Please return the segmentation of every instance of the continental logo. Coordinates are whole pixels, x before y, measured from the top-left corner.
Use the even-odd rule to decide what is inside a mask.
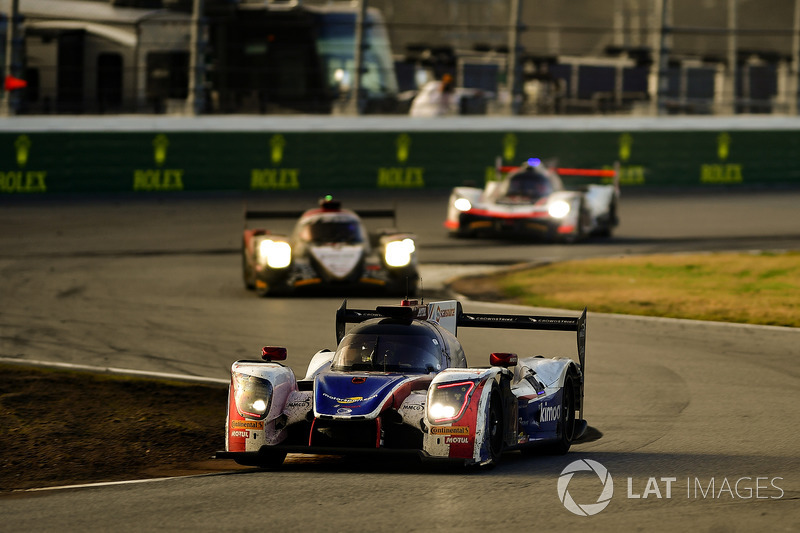
[[[438,427],[431,427],[431,434],[436,435],[469,435],[470,431],[468,426],[458,426]]]
[[[264,430],[264,421],[244,420],[233,420],[230,425],[232,430]]]

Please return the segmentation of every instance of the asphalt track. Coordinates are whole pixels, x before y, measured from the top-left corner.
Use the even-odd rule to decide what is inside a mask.
[[[241,471],[231,474],[17,494],[0,499],[0,531],[266,530],[271,531],[520,531],[581,527],[596,531],[701,531],[800,530],[800,450],[796,438],[800,392],[800,330],[603,315],[590,312],[588,318],[586,417],[604,436],[577,446],[566,456],[528,458],[510,452],[496,469],[483,472],[403,461],[344,462],[336,458],[290,456],[281,472]],[[243,196],[227,195],[0,198],[0,356],[225,378],[232,360],[256,356],[263,344],[287,345],[290,365],[300,374],[315,350],[334,345],[333,314],[342,297],[259,299],[242,287],[238,256]],[[353,207],[398,205],[398,226],[418,234],[424,286],[429,299],[439,294],[442,281],[457,273],[518,263],[604,255],[721,250],[800,249],[800,190],[709,190],[626,194],[620,206],[622,223],[614,238],[570,245],[447,239],[441,226],[447,193],[354,194],[341,198]],[[521,354],[574,355],[575,340],[571,334],[465,330],[461,334],[471,365],[485,365],[490,351],[516,351]],[[594,461],[606,468],[613,481],[613,495],[605,509],[593,516],[572,515],[559,500],[558,475],[578,459]],[[592,472],[577,472],[566,487],[574,503],[596,504],[603,485]],[[305,208],[317,195],[289,193],[245,198],[252,205]],[[531,309],[466,301],[465,310],[524,313]],[[348,305],[368,308],[386,300],[356,297]]]

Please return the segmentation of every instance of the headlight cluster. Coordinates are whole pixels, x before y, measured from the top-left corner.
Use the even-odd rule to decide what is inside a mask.
[[[471,203],[468,199],[464,198],[458,198],[453,204],[456,209],[463,212],[469,211],[472,207]]]
[[[408,265],[411,261],[412,255],[415,251],[415,244],[413,239],[407,238],[400,241],[392,241],[386,244],[385,249],[385,260],[387,265],[391,267],[403,267]]]
[[[563,200],[558,200],[551,202],[548,206],[548,212],[551,217],[559,219],[564,218],[569,213],[571,208],[569,203]]]
[[[270,382],[264,379],[246,374],[235,372],[233,375],[234,398],[238,413],[244,417],[252,419],[264,419],[269,411],[272,397],[272,386]]]
[[[475,383],[471,381],[466,381],[462,382],[439,384],[430,389],[429,394],[427,415],[430,422],[435,423],[440,423],[458,420],[463,415],[471,395],[475,387]]]
[[[259,253],[261,262],[265,262],[270,268],[286,268],[291,262],[291,247],[287,242],[281,241],[274,241],[270,239],[266,239],[261,241],[259,245]]]

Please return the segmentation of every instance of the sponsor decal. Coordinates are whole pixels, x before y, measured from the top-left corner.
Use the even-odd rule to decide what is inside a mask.
[[[233,437],[249,438],[250,434],[250,432],[246,430],[233,430],[230,435]]]
[[[469,427],[465,426],[435,426],[430,429],[431,434],[436,435],[469,435],[470,431]]]
[[[304,399],[306,400],[302,400],[292,401],[287,404],[288,409],[289,408],[305,408],[310,407],[310,399]]]
[[[348,414],[352,413],[352,409],[348,408],[338,408],[336,412],[341,415]]]
[[[377,397],[377,394],[369,397],[365,398],[359,396],[357,397],[341,398],[335,397],[326,393],[322,393],[323,397],[334,401],[340,404],[352,404],[358,402],[364,401],[365,402],[373,399]]]
[[[176,169],[162,168],[166,161],[169,144],[167,136],[163,134],[159,134],[152,140],[154,163],[159,168],[153,169],[138,169],[134,170],[133,182],[133,191],[179,191],[184,189],[183,179],[184,169]]]
[[[421,411],[425,408],[421,405],[417,404],[407,404],[401,406],[401,409],[406,410]]]
[[[265,168],[261,169],[251,169],[251,190],[291,190],[300,188],[299,181],[299,169],[295,168]]]
[[[707,183],[724,184],[731,183],[743,183],[742,164],[730,163],[727,160],[730,154],[731,136],[727,133],[721,133],[717,138],[717,155],[720,162],[712,164],[702,164],[700,171],[700,183]]]
[[[424,175],[424,168],[420,167],[382,167],[378,169],[377,187],[382,188],[422,188],[425,186]]]
[[[47,191],[46,181],[47,171],[25,170],[22,169],[27,165],[32,145],[31,139],[26,135],[21,135],[15,140],[14,145],[16,153],[16,159],[19,170],[12,170],[5,172],[0,171],[0,193],[43,193]]]
[[[467,436],[446,436],[444,440],[445,444],[469,444],[471,439]]]
[[[349,404],[359,402],[363,400],[363,397],[357,396],[359,397],[354,397],[337,400],[342,404]]]
[[[264,421],[246,420],[232,420],[229,426],[233,429],[240,429],[263,430],[264,428]]]
[[[540,422],[551,422],[559,420],[561,412],[561,405],[553,406],[549,406],[545,404],[542,407],[540,413]]]
[[[397,151],[397,161],[402,166],[382,167],[378,168],[377,185],[380,188],[421,188],[425,186],[424,175],[425,168],[405,166],[408,161],[412,142],[410,136],[404,133],[398,136],[396,141]]]

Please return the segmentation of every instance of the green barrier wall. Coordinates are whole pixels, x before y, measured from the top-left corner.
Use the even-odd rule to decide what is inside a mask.
[[[481,183],[490,175],[495,159],[501,155],[505,164],[517,164],[529,157],[555,158],[560,167],[608,168],[617,160],[621,165],[621,182],[624,187],[675,186],[800,184],[800,129],[772,131],[715,130],[697,131],[473,131],[202,131],[11,131],[0,131],[0,195],[79,192],[252,190],[418,188],[447,188],[468,182]]]

